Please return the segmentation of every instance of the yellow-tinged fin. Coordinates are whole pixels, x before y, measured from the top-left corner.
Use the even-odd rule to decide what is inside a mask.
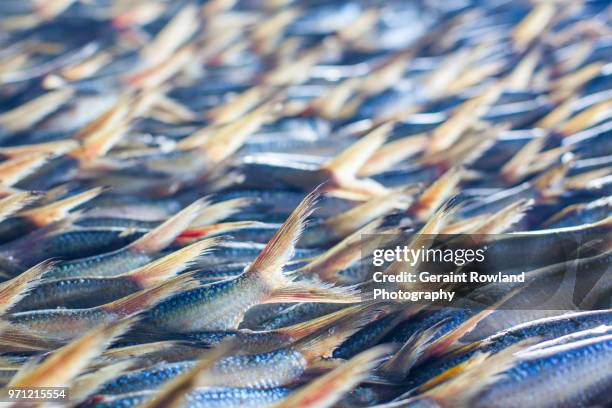
[[[229,123],[235,120],[237,120],[264,100],[270,93],[270,89],[263,85],[259,85],[250,88],[221,106],[218,106],[206,112],[206,117],[212,125],[220,125]]]
[[[358,173],[359,176],[371,176],[393,168],[397,164],[408,158],[413,156],[423,151],[428,143],[428,137],[424,135],[417,135],[402,138],[386,144],[381,147],[375,152],[371,156],[359,170]]]
[[[379,360],[391,352],[391,347],[386,345],[381,345],[372,348],[357,355],[328,373],[321,376],[307,385],[301,388],[282,401],[272,406],[275,408],[323,408],[332,407],[344,395],[365,379],[370,371],[374,369]]]
[[[533,74],[537,66],[542,54],[542,50],[540,47],[536,47],[522,58],[518,65],[513,70],[508,77],[508,81],[507,84],[509,89],[514,90],[528,90],[530,86]]]
[[[223,234],[228,232],[246,228],[254,228],[263,225],[264,223],[256,221],[238,221],[234,222],[229,222],[209,225],[205,226],[186,229],[176,240],[176,243],[181,244],[185,244],[193,242],[209,236]]]
[[[573,71],[556,80],[552,85],[551,100],[556,102],[560,102],[575,94],[581,87],[594,78],[601,74],[604,64],[601,62],[594,62],[575,71]]]
[[[92,360],[98,356],[117,338],[125,333],[135,322],[135,317],[118,321],[93,329],[80,338],[70,343],[54,352],[40,364],[18,373],[11,381],[10,387],[23,387],[27,388],[42,387],[62,387],[69,386],[73,381],[88,365]]]
[[[502,373],[510,368],[518,362],[519,357],[515,354],[529,346],[531,341],[516,344],[484,359],[478,356],[473,358],[479,359],[479,364],[473,364],[469,366],[462,372],[415,398],[417,400],[431,401],[445,407],[451,403],[455,406],[470,406],[476,396],[485,389],[502,378]]]
[[[423,384],[418,388],[419,392],[423,392],[432,388],[452,378],[453,378],[469,369],[470,369],[482,363],[485,359],[489,357],[489,353],[476,352],[471,358],[447,370]]]
[[[17,157],[4,161],[0,163],[0,183],[4,186],[12,186],[28,176],[34,173],[52,158],[50,154],[44,153],[29,153],[27,154],[23,154]]]
[[[547,171],[539,176],[533,181],[533,185],[540,194],[545,197],[554,196],[562,192],[564,188],[563,183],[568,172],[573,164],[573,161],[567,161]]]
[[[314,273],[322,280],[328,282],[338,282],[337,272],[351,265],[362,257],[362,252],[365,244],[362,235],[369,234],[373,234],[382,222],[382,219],[373,221],[344,239],[324,253],[316,257],[306,265],[298,269],[296,273],[306,275]]]
[[[499,97],[505,87],[505,83],[502,79],[493,84],[484,92],[462,103],[452,114],[450,118],[434,129],[429,143],[426,150],[427,155],[445,150],[454,144],[466,130],[473,126],[488,109]]]
[[[314,281],[309,281],[301,280],[297,282],[292,282],[290,285],[274,290],[266,301],[261,303],[297,303],[301,302],[322,303],[358,303],[365,300],[367,296],[362,294],[353,286],[335,286],[331,284]]]
[[[134,252],[151,253],[155,253],[165,248],[169,245],[193,222],[203,209],[207,207],[210,203],[204,198],[196,201],[173,216],[151,231],[132,243],[128,246],[129,250]]]
[[[339,321],[331,327],[327,327],[304,338],[293,344],[292,347],[299,351],[306,359],[309,363],[318,361],[331,356],[335,348],[356,332],[369,323],[382,317],[387,315],[389,311],[389,305],[379,304],[372,302],[351,307],[352,312],[351,316]]]
[[[448,323],[447,320],[443,320],[422,331],[414,333],[395,354],[382,364],[377,370],[378,374],[393,381],[403,381],[413,366],[417,364],[426,348],[427,344],[431,341],[442,326]]]
[[[349,318],[359,312],[364,310],[370,306],[366,304],[363,305],[346,307],[338,311],[313,319],[304,322],[270,331],[271,332],[277,333],[285,336],[292,341],[297,341],[322,329],[333,325],[342,320]]]
[[[45,117],[58,109],[70,99],[74,94],[74,90],[68,88],[64,88],[59,90],[48,92],[12,110],[0,115],[0,126],[10,131],[15,132],[27,130]]]
[[[55,141],[36,144],[21,145],[6,147],[0,147],[0,155],[10,159],[33,153],[48,154],[54,157],[60,156],[78,147],[78,142],[71,139],[66,139]]]
[[[96,308],[106,313],[110,313],[119,318],[130,316],[144,311],[166,298],[176,293],[194,286],[195,282],[193,279],[194,272],[187,273],[160,283],[152,287],[117,300],[97,307]]]
[[[225,219],[247,207],[253,204],[254,200],[250,198],[237,198],[212,204],[203,209],[198,216],[192,223],[192,227],[204,226],[216,223]]]
[[[519,222],[525,216],[527,211],[533,206],[535,200],[529,199],[522,199],[510,204],[501,210],[486,219],[476,228],[471,231],[470,234],[475,236],[482,235],[489,235],[500,234],[508,230],[513,225]]]
[[[463,169],[459,167],[455,167],[450,169],[425,190],[411,207],[408,212],[417,219],[421,221],[428,220],[440,207],[444,203],[453,195],[462,180],[463,174]]]
[[[106,126],[102,129],[87,136],[82,142],[80,147],[70,152],[69,155],[80,162],[82,166],[86,167],[99,158],[103,156],[117,144],[128,132],[130,125],[128,120],[124,120],[110,126]]]
[[[28,210],[18,213],[18,216],[26,219],[38,227],[41,227],[62,219],[66,217],[70,211],[83,204],[91,200],[107,190],[105,187],[96,187],[86,191],[46,205]]]
[[[193,369],[181,375],[167,383],[156,393],[155,397],[144,404],[142,408],[178,408],[183,406],[184,400],[190,391],[198,387],[204,387],[209,384],[213,383],[210,373],[211,369],[224,357],[229,356],[236,347],[232,342],[223,342],[204,354]]]
[[[151,89],[159,86],[182,69],[193,60],[197,50],[194,44],[187,44],[158,64],[151,67],[129,75],[122,80],[133,89]]]
[[[597,104],[587,109],[586,109],[570,119],[557,130],[564,136],[568,136],[581,131],[591,126],[609,118],[612,117],[612,100]]]
[[[44,261],[36,265],[12,279],[0,284],[0,316],[8,310],[20,300],[21,300],[26,293],[40,283],[40,279],[42,275],[53,267],[54,261]]]
[[[188,4],[178,11],[174,16],[155,37],[152,41],[148,42],[146,46],[140,51],[140,57],[144,60],[146,65],[156,65],[169,57],[184,43],[197,32],[200,24],[197,7],[193,4]]]
[[[306,196],[271,239],[253,263],[246,269],[246,273],[258,276],[264,282],[272,289],[279,289],[289,286],[292,282],[283,272],[283,268],[293,256],[295,251],[295,245],[304,230],[307,218],[311,215],[314,210],[314,206],[319,198],[319,192],[316,190]]]
[[[126,119],[131,109],[131,105],[134,101],[134,95],[131,93],[126,93],[118,99],[116,103],[111,107],[75,134],[74,139],[82,141],[87,139],[94,138],[96,134],[107,131]]]
[[[212,238],[196,242],[139,268],[122,275],[128,278],[134,282],[141,288],[146,288],[160,283],[171,277],[175,276],[190,266],[199,258],[203,256],[222,241],[220,238]]]
[[[323,222],[326,228],[334,237],[343,238],[354,232],[368,223],[395,210],[404,210],[408,208],[412,202],[414,193],[419,189],[413,185],[392,190],[387,194],[372,198],[364,203],[351,209],[344,213],[328,219]]]
[[[535,137],[521,148],[501,169],[501,177],[510,184],[520,181],[526,174],[529,166],[537,156],[544,146],[548,139],[547,135],[539,135],[541,136]]]
[[[556,8],[554,2],[539,2],[533,9],[516,27],[512,34],[512,38],[515,48],[519,51],[525,50],[549,25],[555,16]]]
[[[33,192],[27,192],[17,192],[8,196],[4,198],[0,199],[0,221],[3,220],[19,211],[23,208],[31,204],[37,200],[41,198],[41,193]]]

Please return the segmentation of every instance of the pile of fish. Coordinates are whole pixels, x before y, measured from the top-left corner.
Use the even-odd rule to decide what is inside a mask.
[[[279,0],[1,0],[0,5],[0,369],[1,399],[9,406],[24,406],[11,398],[11,390],[62,386],[64,399],[29,401],[34,406],[123,407],[588,407],[612,404],[612,49],[611,6],[604,0],[299,1]],[[450,304],[373,299],[372,245],[422,247],[429,236],[479,236],[498,251],[496,268],[525,271],[529,284],[517,288],[493,283],[477,288],[478,297],[459,296]],[[386,276],[398,275],[404,267],[396,262],[382,268]],[[571,273],[575,285],[552,285],[556,278]],[[480,309],[468,301],[485,297],[492,301]],[[578,299],[574,289],[585,280],[589,286]],[[416,289],[408,283],[394,283],[393,288]]]

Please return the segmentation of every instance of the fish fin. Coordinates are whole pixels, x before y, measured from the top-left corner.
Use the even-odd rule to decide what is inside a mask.
[[[321,167],[321,171],[329,175],[331,179],[335,181],[337,185],[343,186],[348,182],[349,186],[354,179],[359,170],[367,161],[371,157],[373,153],[383,145],[393,127],[392,123],[385,123],[373,129],[366,135],[326,163]]]
[[[427,344],[430,343],[436,334],[448,321],[445,319],[420,332],[414,333],[393,356],[383,363],[377,370],[377,374],[382,374],[384,378],[390,379],[394,381],[403,381],[411,370],[421,359],[421,357],[426,350]]]
[[[205,198],[197,200],[158,226],[154,229],[135,241],[128,246],[129,250],[135,252],[148,253],[150,254],[155,253],[165,248],[173,242],[179,234],[185,230],[201,212],[205,208],[210,204]]]
[[[515,49],[520,52],[524,51],[532,42],[538,36],[542,34],[547,28],[557,12],[557,6],[553,3],[544,2],[536,4],[531,12],[516,26],[511,36]]]
[[[491,216],[475,229],[469,233],[473,235],[481,235],[500,234],[508,230],[513,225],[517,223],[525,217],[526,213],[534,204],[534,200],[522,199],[512,203],[493,215]]]
[[[306,196],[270,240],[262,251],[252,264],[246,269],[245,273],[255,275],[265,283],[273,290],[284,288],[291,286],[292,282],[290,278],[283,272],[283,267],[293,256],[295,252],[295,245],[302,233],[305,227],[307,218],[312,214],[320,192],[316,190]]]
[[[0,127],[3,127],[12,132],[25,131],[51,113],[57,110],[71,98],[75,91],[69,88],[64,88],[54,91],[48,92],[13,109],[0,115]]]
[[[95,372],[78,376],[70,388],[69,392],[71,403],[78,404],[84,401],[104,384],[136,366],[136,362],[132,360],[122,361],[106,365],[101,369],[95,371]]]
[[[0,184],[7,186],[12,186],[38,170],[53,157],[47,153],[27,153],[12,159],[7,160],[0,163]]]
[[[195,272],[190,272],[162,282],[154,286],[109,303],[97,307],[97,309],[122,317],[130,316],[141,312],[151,307],[166,298],[180,291],[193,287],[194,283],[193,276]]]
[[[447,370],[418,387],[418,392],[423,392],[428,390],[450,379],[451,379],[472,368],[483,363],[485,359],[491,355],[489,353],[477,352],[469,359]]]
[[[331,248],[313,259],[307,264],[296,271],[296,273],[304,275],[312,273],[316,274],[321,280],[328,282],[337,280],[337,272],[349,266],[362,257],[363,243],[362,235],[369,234],[374,234],[376,230],[381,224],[383,220],[379,219],[371,222],[347,237]]]
[[[446,201],[452,196],[462,180],[465,171],[460,167],[454,167],[449,170],[439,178],[430,186],[425,190],[411,207],[409,213],[422,221],[429,219],[438,209],[442,203]]]
[[[454,351],[459,348],[464,347],[464,345],[460,344],[459,340],[476,328],[477,325],[497,310],[505,303],[521,291],[527,287],[525,286],[514,289],[510,291],[488,308],[483,310],[471,317],[454,329],[446,333],[428,345],[422,357],[422,361],[434,357],[438,357]]]
[[[134,97],[133,93],[129,92],[119,97],[116,103],[76,133],[73,138],[80,141],[84,141],[96,137],[95,135],[99,134],[111,128],[127,118],[131,105],[134,101]]]
[[[480,357],[475,357],[481,360],[479,364],[474,364],[470,366],[462,372],[458,374],[437,386],[427,391],[418,398],[433,401],[442,406],[448,406],[452,400],[452,406],[470,406],[472,399],[485,389],[502,378],[502,373],[516,364],[520,358],[515,354],[526,347],[532,342],[522,342],[511,346],[499,352],[484,359]]]
[[[96,187],[86,191],[40,207],[35,208],[24,211],[18,214],[19,217],[23,217],[32,222],[36,226],[41,227],[62,219],[66,217],[71,210],[93,199],[102,193],[108,190],[106,187]]]
[[[543,148],[548,138],[545,134],[544,136],[536,137],[523,146],[501,169],[501,176],[508,184],[513,184],[521,180],[526,175],[525,172],[528,167],[534,160]]]
[[[214,125],[218,125],[227,124],[238,119],[258,104],[262,102],[269,92],[268,87],[262,84],[250,88],[226,103],[215,107],[206,112],[205,116]]]
[[[289,303],[304,302],[327,303],[357,303],[365,300],[365,295],[361,294],[355,287],[343,287],[325,283],[312,281],[308,282],[302,280],[281,288],[275,289],[264,303]]]
[[[195,227],[217,223],[235,214],[241,210],[253,204],[255,200],[248,198],[237,198],[209,205],[201,211],[197,218],[192,222],[192,226]]]
[[[36,201],[41,197],[42,193],[34,192],[18,192],[7,197],[0,199],[0,220],[3,220],[19,211],[23,208]]]
[[[211,369],[225,357],[231,354],[232,351],[236,349],[236,344],[230,341],[226,341],[217,346],[213,349],[205,352],[194,368],[183,374],[173,379],[166,384],[156,393],[155,397],[144,404],[142,408],[179,408],[183,406],[183,401],[191,390],[200,387],[204,387],[213,383],[214,374],[211,373]]]
[[[133,317],[128,319],[119,320],[112,323],[103,325],[94,329],[77,339],[55,351],[40,364],[16,375],[11,381],[10,387],[48,387],[69,386],[77,375],[83,371],[93,359],[100,355],[114,340],[126,333],[138,319]]]
[[[274,96],[271,100],[263,104],[236,121],[230,123],[213,130],[209,133],[204,133],[206,136],[202,142],[195,134],[191,137],[186,138],[179,142],[177,146],[179,150],[190,150],[196,148],[203,151],[208,159],[213,163],[219,163],[229,157],[241,147],[249,135],[258,130],[264,123],[268,121],[273,114],[278,102],[278,98]]]
[[[607,101],[595,105],[579,113],[570,119],[557,130],[564,136],[568,136],[579,132],[591,126],[609,118],[612,116],[612,101]]]
[[[141,288],[146,288],[160,283],[171,277],[175,276],[190,266],[199,258],[203,256],[207,253],[215,246],[219,244],[222,240],[218,238],[212,238],[205,240],[199,241],[152,262],[137,269],[122,275],[134,282]]]
[[[544,197],[553,196],[558,194],[563,191],[563,187],[562,183],[573,164],[573,161],[567,161],[547,171],[539,176],[533,181],[533,185],[538,192]]]
[[[377,218],[385,215],[394,210],[398,210],[407,209],[412,202],[413,194],[419,189],[413,185],[392,190],[390,193],[372,198],[364,203],[353,208],[344,213],[328,219],[324,221],[325,228],[336,237],[343,238],[354,232],[371,221]]]
[[[0,147],[0,155],[12,159],[17,158],[31,153],[48,154],[52,157],[58,157],[78,147],[78,142],[72,139],[65,139],[43,143],[4,147]]]
[[[140,56],[145,66],[150,66],[158,64],[173,54],[177,49],[194,35],[199,28],[200,24],[200,19],[198,15],[198,8],[193,4],[188,4],[182,7],[158,33],[155,37],[142,48],[140,52]]]
[[[396,166],[400,162],[421,152],[425,149],[428,139],[426,135],[417,135],[413,136],[409,136],[393,141],[382,146],[370,156],[364,164],[359,170],[357,175],[366,177],[381,173]]]
[[[129,129],[130,125],[128,120],[124,120],[111,126],[106,127],[87,136],[81,143],[80,147],[70,152],[69,155],[80,162],[82,166],[87,166],[91,164],[91,162],[103,156],[122,138],[126,135]]]
[[[374,302],[369,302],[364,304],[353,306],[347,312],[344,318],[334,324],[301,339],[294,343],[292,347],[300,351],[309,362],[314,362],[331,356],[335,348],[356,332],[369,323],[387,314],[389,310],[388,306]]]
[[[52,268],[55,262],[50,260],[46,260],[32,267],[18,276],[10,280],[0,284],[0,315],[3,314],[24,297],[27,293],[41,282],[40,277]]]
[[[40,352],[54,349],[64,344],[47,336],[40,336],[30,330],[26,327],[6,321],[0,320],[0,346],[4,352]]]
[[[276,408],[292,408],[296,407],[305,408],[316,408],[332,406],[344,395],[365,379],[370,371],[373,370],[382,357],[390,353],[390,347],[386,345],[381,345],[372,348],[361,353],[352,358],[331,371],[321,376],[293,393],[282,401],[273,406]]]
[[[250,228],[265,224],[258,221],[237,221],[235,222],[228,222],[193,228],[189,228],[179,235],[175,241],[176,243],[181,244],[190,243],[203,238],[245,228]]]

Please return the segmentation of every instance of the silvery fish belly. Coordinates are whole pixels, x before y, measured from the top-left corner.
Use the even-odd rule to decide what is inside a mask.
[[[603,407],[612,405],[612,7],[602,0],[329,1],[294,0],[0,0],[0,402],[13,406],[192,408],[518,407],[533,408]]]

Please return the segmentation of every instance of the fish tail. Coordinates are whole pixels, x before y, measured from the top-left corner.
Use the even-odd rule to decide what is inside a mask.
[[[54,352],[40,364],[33,367],[29,366],[15,375],[10,384],[11,387],[38,387],[69,386],[76,376],[86,368],[90,362],[104,351],[113,341],[127,332],[138,319],[133,317],[101,326],[90,331],[81,337]]]
[[[534,200],[521,199],[507,206],[484,221],[481,225],[471,232],[471,234],[478,235],[499,234],[505,231],[525,217],[526,213],[534,204]]]
[[[196,219],[191,223],[194,227],[212,224],[223,220],[235,214],[239,211],[253,204],[255,200],[250,198],[238,198],[212,204],[202,210]]]
[[[517,352],[527,347],[532,342],[520,342],[484,359],[480,356],[473,357],[481,364],[474,364],[470,365],[463,371],[446,381],[424,393],[419,399],[431,400],[443,406],[447,406],[452,399],[454,406],[470,406],[472,399],[489,386],[494,383],[500,380],[503,372],[510,368],[518,362]]]
[[[295,245],[302,233],[305,227],[307,218],[312,214],[320,192],[316,190],[306,196],[271,239],[259,255],[246,271],[246,273],[255,276],[267,285],[273,290],[285,288],[291,285],[292,281],[288,275],[283,272],[283,266],[293,257],[295,250]]]
[[[193,273],[187,273],[163,282],[152,287],[98,307],[102,311],[122,317],[130,316],[146,310],[162,300],[176,293],[194,286]]]
[[[82,163],[84,163],[103,156],[122,138],[127,134],[130,126],[129,120],[124,120],[122,121],[104,128],[87,136],[81,143],[81,147],[71,152],[70,151],[70,156]]]
[[[382,364],[377,371],[385,377],[393,380],[402,381],[411,369],[414,366],[420,361],[428,345],[442,326],[449,322],[445,319],[428,328],[419,332],[413,334],[392,357]]]
[[[424,191],[421,195],[411,207],[409,213],[420,220],[428,220],[440,206],[444,202],[450,198],[454,193],[462,179],[464,175],[464,170],[460,167],[454,167],[449,170]]]
[[[297,270],[296,273],[304,275],[314,273],[322,280],[328,282],[337,280],[337,272],[351,265],[357,260],[361,258],[364,245],[363,235],[369,234],[373,234],[382,222],[382,218],[371,222],[347,237],[331,248],[313,259],[307,264]],[[379,238],[377,236],[372,238]]]
[[[366,135],[326,163],[321,167],[321,171],[331,178],[339,187],[349,187],[353,184],[355,177],[359,170],[367,161],[384,143],[392,129],[393,125],[390,123],[385,123],[373,129]]]
[[[0,200],[0,220],[4,219],[14,214],[35,201],[40,198],[42,194],[37,192],[18,192]]]
[[[150,254],[155,253],[165,248],[173,242],[179,234],[185,230],[209,203],[206,199],[199,199],[170,218],[157,227],[129,245],[129,250],[135,252],[148,253]]]
[[[58,157],[78,147],[78,143],[74,140],[70,139],[64,139],[51,142],[24,145],[20,146],[0,147],[0,155],[11,159],[18,158],[24,155],[32,153],[47,154],[51,155],[53,157]]]
[[[333,350],[348,338],[369,323],[389,313],[389,307],[383,304],[378,304],[374,302],[369,302],[364,304],[351,307],[345,313],[344,317],[331,327],[325,327],[321,330],[309,335],[295,343],[293,347],[299,350],[305,357],[309,361],[315,361],[332,356]]]
[[[27,293],[30,290],[40,283],[40,279],[42,275],[53,267],[54,263],[53,261],[47,260],[36,265],[14,278],[4,283],[0,284],[0,316],[23,298]]]
[[[12,186],[35,172],[50,160],[52,156],[47,153],[36,153],[27,153],[0,163],[0,183],[5,186]]]
[[[402,161],[423,151],[427,144],[428,138],[422,134],[415,136],[409,136],[386,144],[381,147],[369,157],[363,166],[358,171],[358,176],[369,176],[378,174],[392,168],[397,164]]]
[[[196,260],[210,251],[215,246],[221,242],[221,238],[212,238],[205,240],[199,241],[170,254],[124,275],[142,288],[146,288],[160,283],[171,277],[173,277],[187,268]]]
[[[370,305],[360,305],[358,306],[346,307],[338,311],[313,319],[293,325],[281,328],[275,329],[274,332],[282,334],[292,339],[297,340],[301,339],[318,331],[326,327],[329,327],[344,319],[350,318],[356,314],[356,312],[366,309]]]
[[[30,221],[35,225],[40,227],[65,218],[71,210],[89,201],[108,190],[106,187],[96,187],[82,193],[76,194],[70,197],[45,205],[41,207],[35,208],[19,213],[19,216],[25,218]]]
[[[510,184],[518,182],[525,176],[525,172],[541,150],[548,139],[545,135],[540,137],[536,137],[520,149],[501,169],[501,177]]]
[[[178,236],[175,242],[181,244],[190,243],[208,236],[220,234],[245,228],[255,227],[263,223],[256,221],[237,221],[235,222],[230,222],[208,225],[194,228],[190,228],[186,230]]]
[[[276,405],[275,408],[291,408],[295,407],[308,408],[313,408],[327,406],[333,406],[345,394],[366,378],[368,374],[384,356],[390,353],[391,347],[387,345],[381,345],[372,348],[357,355],[341,365],[337,367],[293,393],[287,398]]]
[[[417,190],[415,186],[411,186],[396,189],[385,195],[374,197],[362,204],[344,213],[326,220],[324,226],[337,237],[341,238],[353,233],[359,228],[371,221],[396,209],[405,209],[409,207],[412,201],[412,196]]]

